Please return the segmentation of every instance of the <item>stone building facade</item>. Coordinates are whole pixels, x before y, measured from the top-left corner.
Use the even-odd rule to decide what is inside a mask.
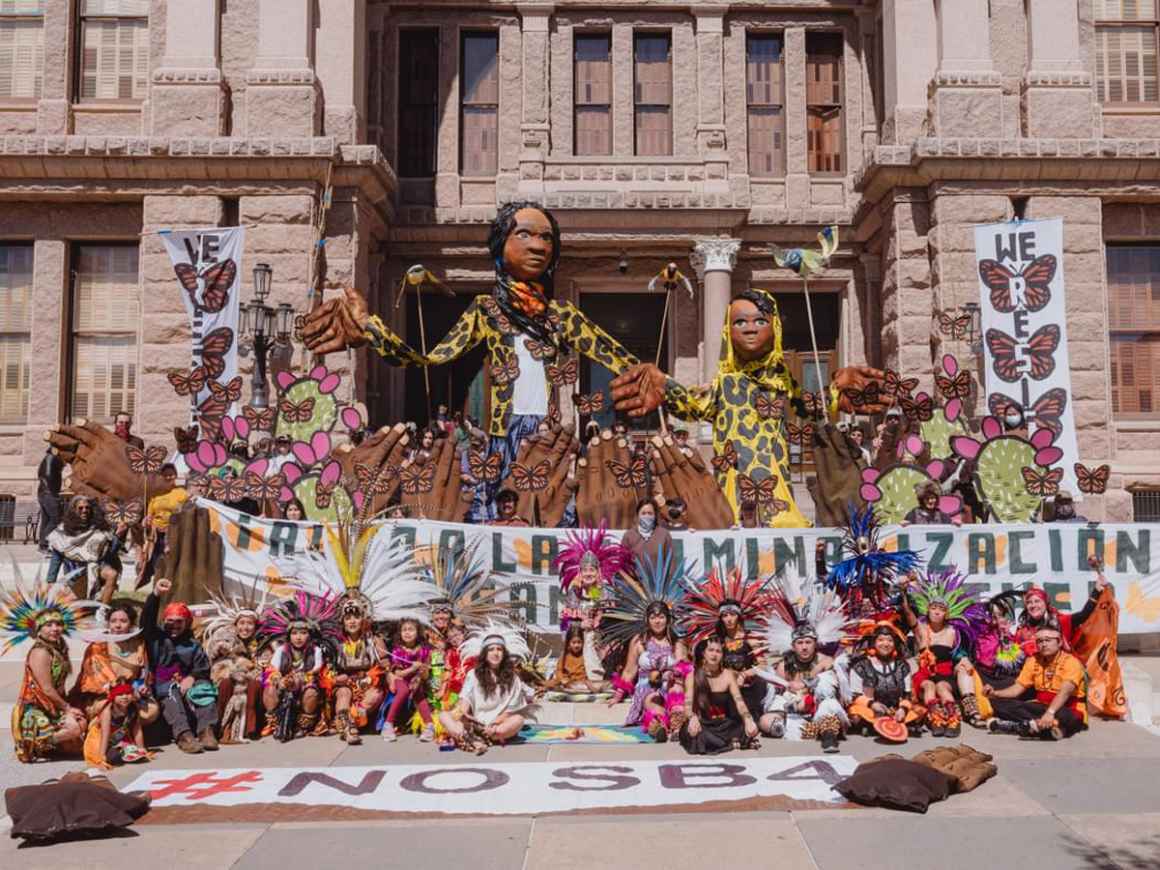
[[[491,278],[483,241],[497,204],[515,198],[538,200],[555,210],[566,237],[556,288],[637,349],[690,382],[711,377],[729,293],[759,285],[780,294],[793,366],[810,380],[800,283],[773,266],[772,247],[810,244],[821,226],[838,224],[842,246],[811,294],[826,366],[869,363],[897,368],[930,384],[934,358],[952,351],[972,373],[981,367],[969,339],[942,335],[937,318],[978,300],[972,227],[1009,218],[1064,218],[1071,374],[1080,451],[1087,465],[1112,465],[1110,492],[1083,505],[1085,515],[1110,520],[1154,518],[1148,487],[1160,487],[1160,406],[1160,237],[1160,96],[1157,92],[1157,10],[1152,0],[803,0],[694,3],[660,0],[469,3],[458,0],[0,0],[0,305],[6,306],[0,391],[0,490],[28,496],[47,426],[85,415],[109,422],[116,408],[133,407],[138,435],[167,443],[185,408],[165,379],[189,338],[185,315],[157,229],[247,225],[247,269],[260,260],[274,267],[274,300],[302,307],[316,272],[328,293],[353,283],[416,345],[416,304],[395,305],[399,276],[418,261],[446,279],[458,298],[424,297],[427,331],[434,337]],[[356,353],[341,361],[376,424],[417,415],[423,382]],[[471,362],[431,373],[435,398],[457,407],[479,392]],[[694,295],[648,296],[647,282],[670,259],[696,277]],[[605,375],[585,370],[581,388],[598,389]]]

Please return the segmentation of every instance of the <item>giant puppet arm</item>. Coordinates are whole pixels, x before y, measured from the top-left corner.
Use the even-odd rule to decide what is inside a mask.
[[[45,439],[62,462],[71,468],[70,486],[73,491],[79,494],[125,501],[144,498],[146,506],[149,499],[170,491],[173,487],[156,474],[145,475],[132,470],[127,444],[114,433],[94,422],[81,420],[78,425],[65,425],[55,426],[44,434]]]

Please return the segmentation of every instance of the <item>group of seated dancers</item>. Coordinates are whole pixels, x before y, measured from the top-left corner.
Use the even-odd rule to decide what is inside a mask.
[[[959,737],[962,722],[994,732],[1054,741],[1087,728],[1085,664],[1069,651],[1078,629],[1111,590],[1094,559],[1092,596],[1080,611],[1062,615],[1039,585],[980,600],[957,572],[910,570],[851,583],[841,571],[808,580],[718,567],[696,575],[669,550],[637,558],[603,528],[571,531],[555,562],[564,596],[563,644],[554,662],[531,654],[529,629],[514,620],[477,548],[441,553],[426,566],[398,539],[367,574],[331,591],[294,583],[242,597],[215,596],[197,619],[189,605],[171,599],[172,583],[158,577],[142,607],[77,600],[64,584],[39,584],[0,594],[0,624],[13,642],[32,641],[11,729],[20,761],[74,756],[101,768],[152,758],[149,748],[170,739],[190,754],[271,736],[281,741],[328,734],[355,745],[372,733],[394,742],[402,733],[475,753],[517,739],[544,699],[627,703],[625,721],[659,742],[675,740],[693,755],[756,747],[760,737],[818,741],[830,753],[849,734],[868,733],[897,743],[928,730],[933,736]],[[89,642],[74,680],[66,638],[75,631]]]

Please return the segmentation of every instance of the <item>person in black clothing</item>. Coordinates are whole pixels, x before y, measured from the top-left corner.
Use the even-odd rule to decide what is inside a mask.
[[[158,579],[144,604],[141,621],[154,679],[154,693],[162,708],[162,713],[172,732],[179,748],[191,754],[219,748],[214,731],[217,721],[216,693],[210,680],[210,661],[205,650],[192,634],[192,613],[183,602],[171,602],[164,610],[163,627],[158,624],[160,596],[169,593],[173,584],[167,579]]]
[[[63,463],[50,447],[46,452],[39,465],[37,473],[37,499],[40,510],[38,529],[38,547],[43,554],[48,552],[47,536],[59,525],[61,515],[60,495],[62,484]]]
[[[686,677],[684,708],[686,719],[680,730],[679,741],[686,751],[696,755],[717,754],[740,748],[758,748],[758,728],[743,699],[734,672],[723,666],[724,648],[721,638],[711,636],[699,644],[695,653],[695,670]]]

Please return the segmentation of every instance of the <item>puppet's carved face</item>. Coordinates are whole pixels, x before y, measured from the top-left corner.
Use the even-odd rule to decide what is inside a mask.
[[[538,281],[551,263],[556,242],[551,225],[546,215],[537,209],[527,208],[515,212],[515,225],[505,242],[503,252],[504,267],[508,274],[520,281]]]
[[[739,299],[732,302],[730,308],[730,339],[735,353],[740,360],[748,362],[760,359],[769,353],[772,348],[774,335],[771,317],[763,312],[752,302],[746,299]]]

